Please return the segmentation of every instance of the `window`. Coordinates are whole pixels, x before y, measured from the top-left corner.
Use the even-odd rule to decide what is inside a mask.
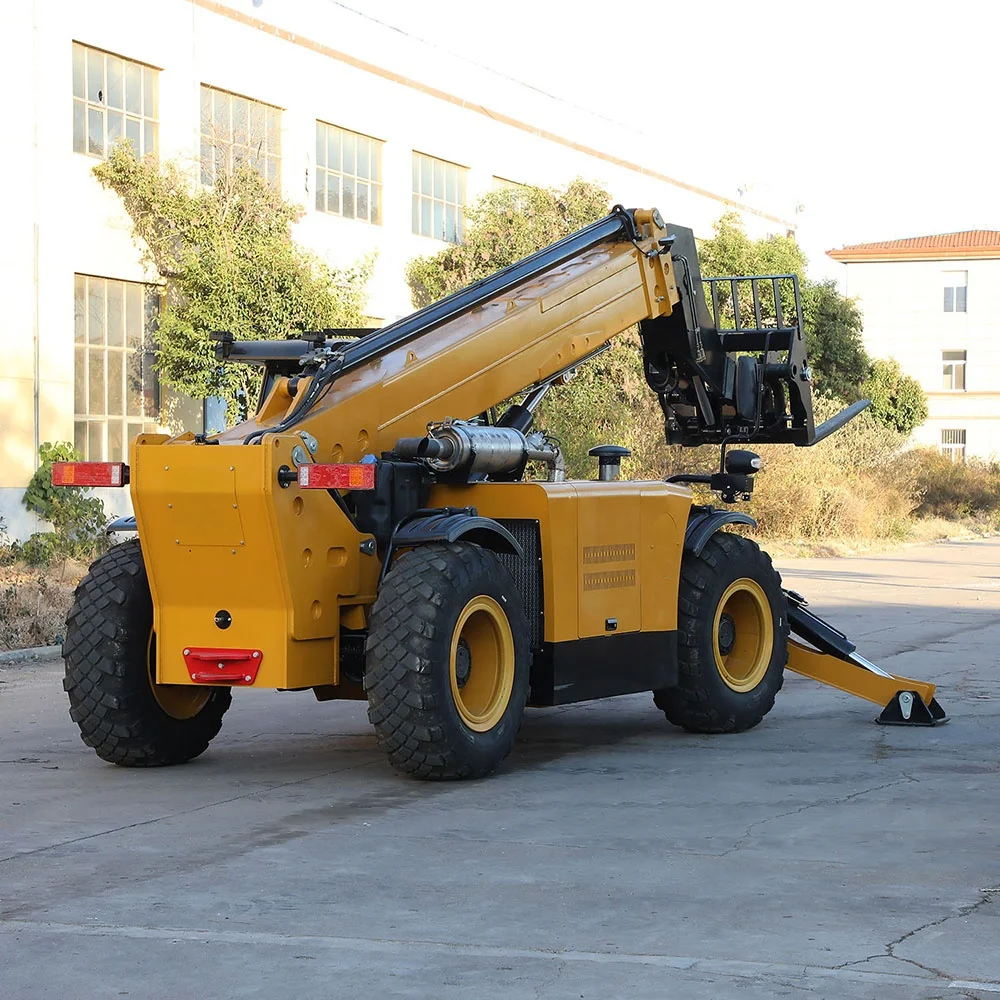
[[[159,290],[153,286],[77,274],[75,278],[74,299],[75,355],[74,362],[74,444],[87,461],[127,461],[128,441],[144,430],[155,430],[159,411],[159,387],[153,368],[152,338],[159,309]]]
[[[316,210],[365,221],[380,225],[381,185],[381,159],[382,143],[378,140],[317,121],[316,126]]]
[[[948,455],[953,463],[964,463],[965,459],[966,433],[965,429],[942,429],[940,450],[942,454]]]
[[[120,139],[128,140],[137,154],[156,154],[158,143],[158,70],[75,42],[73,46],[73,151],[103,158]]]
[[[528,199],[527,194],[529,186],[524,184],[506,179],[498,176],[493,177],[494,190],[506,190],[514,192],[512,199],[512,206],[517,211],[524,211],[528,205]]]
[[[965,313],[967,309],[967,271],[947,271],[942,273],[944,278],[944,311]]]
[[[942,351],[943,371],[943,389],[964,391],[966,387],[965,379],[966,357],[967,351]]]
[[[414,152],[412,158],[412,233],[455,243],[461,242],[464,236],[464,218],[466,169],[455,164]]]
[[[228,175],[241,165],[249,164],[277,190],[280,183],[280,109],[244,97],[201,85],[201,180],[204,185],[213,185],[218,177]]]

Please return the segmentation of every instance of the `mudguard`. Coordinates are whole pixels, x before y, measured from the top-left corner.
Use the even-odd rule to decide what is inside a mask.
[[[691,511],[685,533],[684,552],[698,556],[714,533],[722,526],[729,523],[740,523],[756,527],[757,523],[753,517],[745,513],[702,506],[694,506]]]
[[[391,540],[391,548],[395,550],[435,542],[455,542],[461,540],[468,541],[494,551],[523,557],[523,550],[512,534],[495,520],[478,515],[477,509],[469,507],[419,511],[396,527]]]

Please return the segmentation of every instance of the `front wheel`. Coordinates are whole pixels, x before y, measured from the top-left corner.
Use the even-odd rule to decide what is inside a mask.
[[[527,699],[530,667],[529,629],[521,598],[511,575],[493,553],[473,544],[428,544],[401,554],[384,580],[373,608],[366,650],[365,686],[369,703],[369,718],[395,769],[426,779],[478,778],[493,772],[512,750]]]
[[[183,763],[201,754],[220,730],[223,716],[231,702],[230,688],[158,684],[155,680],[155,639],[151,596],[139,542],[134,539],[117,545],[98,559],[76,589],[74,604],[69,614],[63,652],[65,663],[64,688],[69,697],[72,719],[78,724],[83,741],[103,760],[123,766],[148,767]]]
[[[788,614],[780,577],[768,556],[751,540],[729,533],[714,534],[699,555],[685,554],[682,564],[679,590],[678,639],[679,685],[654,692],[654,701],[670,722],[694,733],[736,733],[756,726],[771,709],[783,681],[783,671],[787,660]]]

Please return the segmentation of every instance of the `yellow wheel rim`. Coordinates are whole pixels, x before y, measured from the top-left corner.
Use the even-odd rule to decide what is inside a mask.
[[[470,600],[459,616],[452,636],[449,671],[451,692],[455,705],[464,724],[474,732],[487,732],[499,723],[507,708],[513,687],[515,658],[513,635],[507,618],[500,604],[489,596],[481,595]]]
[[[741,578],[729,585],[718,604],[713,625],[713,641],[716,666],[724,682],[734,691],[745,692],[753,690],[764,677],[771,659],[774,643],[774,627],[770,604],[762,587],[753,579]]]
[[[158,705],[169,716],[178,720],[186,720],[194,717],[204,708],[211,694],[211,689],[189,685],[172,685],[160,684],[155,681],[156,647],[155,633],[151,632],[147,647],[147,670],[151,691]]]

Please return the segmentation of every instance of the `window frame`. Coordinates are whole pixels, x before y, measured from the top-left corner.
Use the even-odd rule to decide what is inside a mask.
[[[942,271],[942,277],[946,283],[951,279],[961,279],[960,283],[956,280],[943,284],[943,312],[948,313],[968,313],[968,270],[963,270]]]
[[[949,392],[967,392],[967,350],[942,350],[943,384],[942,391]]]
[[[244,162],[248,163],[277,191],[281,191],[282,131],[282,107],[203,82],[199,86],[199,155],[200,181],[204,187],[213,187],[217,179],[221,153],[225,155],[225,168],[228,175]],[[217,133],[218,121],[217,96],[225,99],[226,113],[226,137],[220,140]],[[238,120],[238,102],[246,102],[245,142],[239,142],[239,129],[244,127]],[[251,131],[262,126],[264,150],[252,142]],[[256,109],[260,109],[260,119],[255,123]]]
[[[316,145],[315,178],[313,204],[316,211],[381,227],[383,199],[382,156],[384,141],[316,118]],[[359,172],[361,158],[358,139],[368,144],[368,175],[363,177]],[[359,195],[362,187],[368,189],[367,208],[365,215],[358,214]],[[330,210],[331,177],[337,177],[337,210]],[[344,212],[348,179],[353,181],[351,194],[354,214]],[[347,171],[345,138],[350,138],[352,145],[353,170]],[[329,162],[335,137],[339,169],[332,169]]]
[[[941,454],[948,456],[953,463],[964,464],[966,459],[967,433],[965,428],[941,428],[939,450]],[[949,435],[955,436],[955,440],[948,441],[944,439]]]
[[[467,201],[467,181],[469,168],[416,150],[411,150],[411,231],[416,235],[454,244],[460,244],[464,242]],[[448,198],[448,168],[454,168],[454,198]],[[449,230],[449,208],[454,210],[454,228]],[[436,164],[441,166],[441,185],[437,183]],[[449,231],[454,233],[455,239],[449,238]],[[437,207],[440,206],[440,227]],[[428,177],[425,168],[430,168]],[[440,228],[441,235],[435,235]]]
[[[123,140],[131,140],[130,125],[135,124],[136,137],[134,147],[137,156],[159,156],[159,68],[73,39],[72,47],[73,152],[97,159],[105,159],[114,143]],[[120,106],[110,104],[109,60],[119,63]],[[91,122],[96,115],[101,117],[101,145],[98,151],[91,142]],[[129,105],[135,83],[131,83],[130,67],[136,70],[139,89],[138,110],[130,110]],[[100,57],[100,83],[92,79],[91,62],[94,57]],[[113,135],[112,124],[116,115],[120,122],[119,130]],[[97,84],[96,96],[90,93],[91,87]]]
[[[154,367],[155,334],[156,322],[162,307],[162,288],[157,285],[77,272],[74,276],[73,405],[74,444],[86,461],[128,461],[128,444],[138,433],[159,430],[161,400],[160,383]],[[120,406],[112,406],[111,380],[117,374]],[[130,390],[129,379],[137,374],[131,360],[138,358],[138,389]],[[90,397],[97,390],[104,398],[99,412]],[[90,295],[95,283],[99,283],[100,295]],[[139,324],[137,343],[133,335],[137,318]],[[117,298],[117,317],[113,319],[113,302]],[[93,366],[95,358],[99,358],[99,376]],[[99,323],[100,330],[92,330],[92,323]],[[133,410],[132,399],[137,399],[138,405]],[[116,440],[114,434],[116,428],[121,436]],[[118,295],[109,294],[113,286]]]

